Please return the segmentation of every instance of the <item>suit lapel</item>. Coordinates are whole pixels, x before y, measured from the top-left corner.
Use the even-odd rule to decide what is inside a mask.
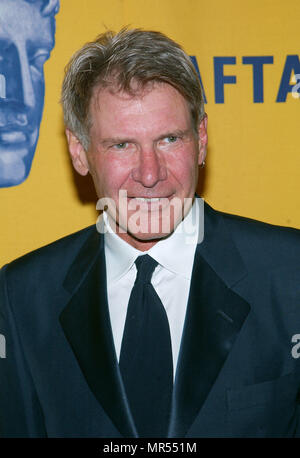
[[[137,435],[127,402],[120,374],[114,347],[106,295],[106,274],[103,237],[95,233],[85,244],[72,266],[66,278],[64,285],[72,294],[70,301],[60,315],[60,320],[66,337],[70,344],[84,376],[91,390],[97,399],[122,435],[126,437],[136,437]]]
[[[174,391],[173,404],[169,432],[169,437],[183,437],[186,433],[203,405],[224,363],[249,312],[249,304],[230,288],[246,274],[245,268],[238,252],[230,236],[226,233],[225,226],[221,217],[206,205],[205,220],[205,234],[203,242],[196,249],[189,299],[178,363]]]

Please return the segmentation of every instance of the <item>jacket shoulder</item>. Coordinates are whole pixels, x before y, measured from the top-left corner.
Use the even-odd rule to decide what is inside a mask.
[[[98,239],[99,235],[95,225],[93,225],[59,239],[24,255],[16,259],[3,267],[2,270],[6,270],[6,276],[15,275],[21,279],[28,273],[32,277],[38,278],[40,275],[44,275],[51,271],[53,273],[58,271],[62,273],[67,271],[70,265],[76,257],[81,248],[91,237]]]
[[[295,228],[276,225],[241,216],[214,210],[209,207],[208,212],[213,211],[222,222],[224,229],[227,233],[234,241],[243,259],[247,261],[256,263],[261,259],[264,265],[275,266],[282,266],[287,265],[299,268],[300,250],[300,230]]]

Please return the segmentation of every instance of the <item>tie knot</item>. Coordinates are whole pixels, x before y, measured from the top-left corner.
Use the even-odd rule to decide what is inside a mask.
[[[158,264],[158,262],[148,255],[142,255],[137,258],[135,262],[137,269],[137,271],[136,282],[149,283],[150,281],[155,268]]]

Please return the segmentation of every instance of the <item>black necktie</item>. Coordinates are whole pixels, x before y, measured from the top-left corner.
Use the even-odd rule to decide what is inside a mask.
[[[140,437],[165,437],[167,434],[171,404],[173,384],[173,368],[171,342],[168,319],[164,307],[150,281],[157,262],[147,254],[136,259],[137,273],[135,283],[132,289],[129,301],[121,349],[119,364],[127,396],[132,414]]]

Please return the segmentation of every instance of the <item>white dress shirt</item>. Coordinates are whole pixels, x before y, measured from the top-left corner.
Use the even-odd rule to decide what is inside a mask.
[[[107,213],[103,212],[105,249],[107,280],[108,305],[116,354],[119,360],[128,303],[131,291],[135,281],[137,269],[134,262],[138,256],[148,254],[158,262],[152,277],[151,282],[165,308],[169,323],[173,358],[174,376],[177,363],[186,312],[196,246],[203,238],[203,200],[196,197],[188,214],[169,237],[156,243],[152,248],[147,251],[142,252],[131,246],[111,230],[108,220]]]

